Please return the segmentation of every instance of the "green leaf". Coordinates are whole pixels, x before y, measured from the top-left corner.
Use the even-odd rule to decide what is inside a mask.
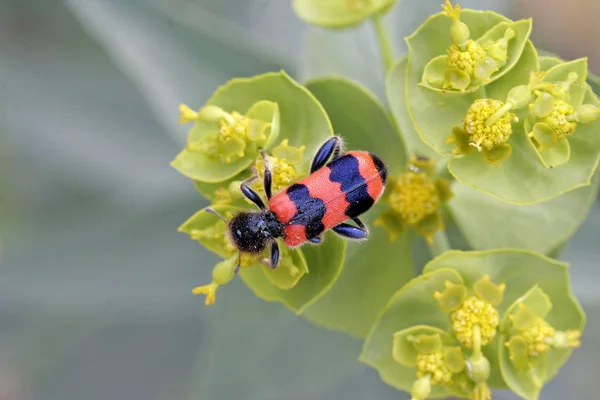
[[[548,295],[552,301],[553,309],[546,321],[558,329],[582,329],[585,322],[583,312],[573,296],[570,287],[567,265],[539,254],[523,250],[509,249],[497,250],[464,252],[460,251],[449,251],[434,259],[425,266],[424,273],[431,273],[439,270],[444,271],[451,269],[459,273],[467,287],[472,287],[474,283],[484,275],[489,274],[491,281],[497,284],[506,284],[503,301],[497,308],[501,316],[505,314],[514,301],[519,298],[531,288],[536,285]],[[484,348],[484,352],[492,367],[492,371],[489,382],[492,387],[504,387],[504,383],[498,368],[498,353],[492,349],[499,345],[498,335],[492,344]],[[567,359],[562,352],[552,364],[560,364]],[[556,373],[558,369],[550,372]]]
[[[196,233],[200,231],[207,233],[196,239],[209,250],[223,258],[228,258],[231,256],[225,250],[223,246],[224,240],[227,230],[227,224],[215,215],[206,211],[204,208],[195,213],[178,228],[179,231],[195,237]],[[239,208],[228,205],[216,205],[212,207],[223,216],[227,218],[228,214],[232,215],[238,212]]]
[[[460,275],[455,271],[444,268],[416,277],[394,294],[369,332],[360,355],[360,361],[376,369],[384,382],[401,390],[410,391],[413,382],[416,378],[414,369],[398,363],[393,357],[393,335],[399,331],[421,325],[426,325],[448,332],[451,328],[449,315],[440,309],[433,295],[437,291],[442,292],[445,287],[444,282],[448,281],[458,284],[463,282]],[[445,387],[435,386],[432,389],[432,398],[451,394]]]
[[[208,136],[217,134],[218,128],[216,123],[208,123],[199,120],[195,122],[188,136],[188,147],[181,151],[171,164],[174,168],[186,177],[202,182],[213,183],[223,182],[236,176],[255,162],[259,142],[252,142],[245,144],[245,150],[242,146],[244,156],[229,162],[224,162],[219,157],[212,156],[204,151],[193,149],[194,144],[206,140]],[[229,109],[225,111],[237,111],[251,118],[253,126],[262,122],[262,126],[258,128],[268,137],[264,146],[268,147],[279,134],[279,111],[276,103],[268,101],[257,101],[248,109]],[[244,146],[243,140],[240,145]],[[267,124],[272,124],[269,128]]]
[[[422,335],[437,337],[435,341],[436,347],[443,345],[456,345],[457,343],[455,339],[446,332],[438,328],[424,325],[418,325],[393,333],[393,356],[396,361],[405,366],[414,367],[416,364],[416,360],[419,352],[415,344],[415,339]]]
[[[478,43],[483,46],[489,41],[497,41],[503,37],[507,29],[513,29],[516,34],[508,43],[506,64],[500,68],[490,76],[489,81],[483,83],[484,86],[499,79],[513,68],[519,60],[531,33],[532,23],[531,19],[515,21],[503,21],[498,23],[488,30],[480,37],[474,40]],[[420,84],[429,89],[445,95],[454,97],[477,91],[483,84],[477,81],[470,81],[464,91],[442,89],[442,85],[445,80],[445,76],[447,63],[447,55],[445,53],[432,58],[424,68],[423,77]],[[448,34],[441,34],[437,32],[438,38],[434,40],[440,41],[440,35],[446,39],[450,38],[449,31],[451,22],[449,18],[443,17],[447,20],[445,24],[439,20],[427,21],[426,24],[430,23],[442,32],[444,31],[441,24],[448,25]],[[421,47],[410,47],[410,50],[418,52],[422,50]],[[461,21],[466,12],[472,10],[463,10],[461,13]],[[408,39],[409,47],[411,40],[420,40],[412,37]],[[473,40],[476,37],[471,34]],[[424,29],[434,29],[429,27]]]
[[[475,250],[488,250],[498,248],[519,248],[547,254],[559,247],[573,235],[586,218],[596,198],[600,181],[600,174],[596,173],[591,185],[574,190],[545,202],[522,206],[507,203],[486,195],[470,187],[455,181],[452,186],[453,197],[448,204],[454,220],[470,246]]]
[[[306,318],[320,325],[359,337],[364,337],[380,311],[392,295],[397,290],[414,275],[408,237],[405,233],[392,243],[384,230],[380,228],[371,228],[370,237],[364,242],[349,242],[344,269],[334,287],[321,299],[307,309],[304,314]],[[307,82],[306,86],[317,98],[326,109],[336,131],[345,138],[345,146],[348,150],[355,149],[371,151],[381,157],[391,173],[400,173],[406,166],[406,155],[402,141],[387,112],[374,96],[361,86],[347,79],[334,77],[324,77]],[[382,210],[382,206],[376,206],[360,218],[369,226]]]
[[[353,149],[370,151],[381,157],[390,171],[394,173],[400,173],[405,168],[407,161],[407,156],[402,137],[394,125],[389,113],[371,93],[361,85],[346,78],[331,76],[309,80],[305,85],[324,107],[332,123],[335,132],[347,140],[345,147],[349,150]]]
[[[452,152],[452,147],[446,143],[446,138],[452,132],[452,127],[461,125],[466,111],[477,97],[473,94],[466,94],[460,97],[452,96],[442,96],[437,92],[420,85],[425,67],[432,59],[446,53],[452,42],[449,32],[451,23],[450,19],[442,14],[438,13],[430,17],[410,36],[406,40],[409,49],[406,76],[406,101],[408,105],[408,112],[419,135],[424,142],[439,154],[449,156]],[[493,12],[483,12],[468,10],[461,10],[461,21],[469,26],[471,37],[476,38],[482,35],[492,26],[501,22],[508,22],[508,19]]]
[[[257,102],[264,100],[277,103],[279,110],[279,124],[280,128],[279,141],[287,138],[291,146],[299,147],[305,145],[309,151],[318,147],[333,133],[331,124],[324,109],[308,90],[294,81],[286,72],[282,71],[276,73],[272,72],[248,78],[235,78],[219,88],[207,103],[208,104],[217,106],[227,111],[238,110],[247,110]],[[311,160],[307,158],[300,167],[308,169]],[[255,151],[252,155],[254,161],[257,155]]]
[[[536,285],[519,298],[514,301],[507,310],[501,321],[499,330],[505,333],[510,333],[511,325],[511,316],[514,316],[519,310],[519,304],[526,306],[534,312],[536,317],[545,319],[552,308],[552,302],[548,295]]]
[[[554,168],[562,165],[568,162],[570,158],[571,151],[569,143],[566,138],[557,139],[557,134],[545,123],[541,122],[535,124],[531,127],[531,131],[527,131],[528,123],[524,123],[525,133],[529,139],[529,143],[531,147],[536,153],[539,159],[546,168]],[[548,145],[551,147],[546,147]]]
[[[542,385],[553,377],[571,354],[571,350],[550,348],[547,354],[536,357],[530,364],[531,368],[526,374],[511,362],[508,348],[504,344],[511,336],[511,321],[508,315],[514,315],[518,309],[518,305],[522,304],[534,311],[537,317],[550,320],[548,315],[553,314],[555,319],[564,319],[551,309],[555,301],[567,301],[573,303],[577,309],[580,322],[578,326],[572,326],[562,329],[582,329],[585,322],[585,316],[578,303],[567,293],[563,293],[563,299],[553,299],[538,287],[534,287],[511,305],[501,323],[502,333],[498,344],[500,367],[503,376],[511,390],[524,398],[531,399],[537,399]]]
[[[369,1],[361,0],[294,0],[292,4],[294,10],[300,19],[308,23],[329,28],[344,28],[353,26],[359,24],[364,20],[370,16],[377,13],[384,13],[388,10],[395,4],[397,0],[373,0]]]
[[[283,249],[281,245],[281,261],[277,268],[273,269],[263,266],[265,274],[272,284],[276,286],[277,288],[285,290],[294,287],[303,276],[308,273],[308,267],[302,249]]]
[[[408,154],[418,154],[430,158],[436,158],[438,154],[425,144],[415,129],[408,111],[407,106],[406,80],[408,60],[406,55],[399,60],[388,74],[386,81],[386,94],[392,116],[401,133],[407,148]]]
[[[539,160],[537,155],[528,142],[523,126],[521,124],[514,126],[510,142],[513,148],[512,155],[498,167],[484,163],[479,152],[457,159],[452,159],[449,164],[449,171],[457,180],[479,191],[502,201],[514,204],[525,205],[533,204],[549,200],[578,188],[590,185],[592,177],[598,162],[598,151],[583,141],[570,140],[572,156],[570,162],[554,169],[547,169]]]
[[[308,306],[316,301],[330,289],[338,277],[342,270],[344,262],[346,246],[346,241],[337,238],[335,234],[329,232],[324,235],[322,243],[318,245],[306,245],[301,248],[308,266],[308,273],[303,276],[293,288],[287,289],[281,289],[276,287],[267,276],[264,268],[244,268],[240,271],[240,275],[249,288],[259,297],[269,301],[281,302],[300,315]]]
[[[581,58],[576,60],[561,63],[553,66],[547,70],[547,74],[542,79],[543,82],[559,82],[566,81],[570,73],[577,73],[578,76],[574,83],[569,86],[568,98],[564,99],[575,108],[581,105],[586,92],[587,85],[586,83],[588,67],[587,58]]]

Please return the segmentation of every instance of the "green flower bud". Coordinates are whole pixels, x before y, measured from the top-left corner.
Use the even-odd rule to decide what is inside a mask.
[[[230,258],[222,261],[216,264],[212,272],[213,282],[219,285],[223,285],[229,283],[233,278],[235,274],[235,270],[239,257],[240,256],[236,254]]]
[[[551,94],[544,92],[536,91],[537,98],[534,103],[530,105],[531,112],[539,118],[545,117],[551,113],[557,100]]]
[[[600,107],[590,104],[583,104],[577,108],[576,113],[575,111],[574,117],[577,122],[584,123],[589,123],[595,121],[600,115]]]
[[[411,400],[425,400],[430,395],[431,391],[431,385],[429,376],[424,376],[414,382],[411,391]]]
[[[512,104],[514,109],[519,109],[523,108],[529,104],[532,100],[532,96],[531,91],[527,85],[520,85],[511,89],[508,94],[506,102]]]
[[[477,383],[485,382],[489,379],[490,373],[490,364],[486,357],[480,352],[474,353],[466,362],[468,374],[470,379]]]
[[[460,5],[457,4],[453,7],[450,1],[446,0],[445,4],[441,6],[444,12],[444,14],[452,20],[452,24],[450,30],[450,34],[452,39],[455,44],[462,48],[466,45],[470,37],[470,31],[467,25],[460,21]]]

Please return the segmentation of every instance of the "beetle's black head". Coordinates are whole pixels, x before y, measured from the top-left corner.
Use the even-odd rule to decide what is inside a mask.
[[[274,236],[270,227],[270,214],[263,212],[243,212],[233,217],[229,224],[230,233],[234,243],[240,251],[250,253],[259,253],[263,251],[269,242],[273,240]]]

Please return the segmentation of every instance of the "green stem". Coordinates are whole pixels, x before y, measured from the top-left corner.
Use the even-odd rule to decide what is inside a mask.
[[[392,48],[390,38],[381,14],[376,14],[372,16],[372,20],[374,24],[375,30],[380,47],[385,70],[385,74],[393,67],[394,57]]]
[[[445,231],[439,230],[434,233],[432,238],[433,242],[429,245],[431,257],[435,257],[451,249],[450,248],[449,242]]]

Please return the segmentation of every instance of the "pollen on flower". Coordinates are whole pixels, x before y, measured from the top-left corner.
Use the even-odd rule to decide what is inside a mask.
[[[272,187],[273,193],[277,193],[287,187],[299,180],[300,174],[296,167],[285,159],[271,156],[268,156],[268,159],[272,176]],[[264,161],[261,157],[255,164],[260,177],[259,182],[262,182],[264,175]]]
[[[487,55],[483,47],[473,40],[468,40],[463,50],[456,44],[452,44],[448,50],[447,67],[449,69],[456,69],[464,72],[471,77],[473,77],[477,62],[484,59]]]
[[[549,339],[555,336],[555,331],[553,327],[541,318],[539,318],[521,334],[527,342],[528,346],[528,356],[536,356],[545,353],[550,349]]]
[[[437,351],[426,353],[419,353],[417,357],[417,377],[420,378],[430,375],[430,381],[432,385],[438,385],[450,383],[452,379],[452,373],[445,364],[443,350],[437,350]]]
[[[391,192],[388,199],[388,202],[391,209],[400,215],[405,222],[412,225],[416,224],[427,216],[432,214],[437,211],[441,203],[439,195],[434,180],[424,173],[407,172],[394,180],[391,186]]]
[[[473,348],[474,327],[478,325],[481,335],[481,346],[487,345],[494,339],[499,322],[499,315],[497,310],[490,304],[484,300],[476,296],[469,296],[463,302],[459,308],[451,313],[452,328],[458,341],[465,347],[469,348]]]
[[[500,116],[488,127],[486,121],[504,107],[504,102],[492,99],[477,99],[470,107],[465,117],[463,125],[463,131],[470,136],[470,145],[481,151],[482,149],[489,150],[508,141],[512,133],[512,127],[511,123],[517,119],[514,113],[507,112]]]
[[[208,157],[217,158],[226,163],[230,163],[244,157],[249,144],[266,140],[265,130],[270,127],[270,123],[258,120],[254,120],[236,111],[229,113],[215,106],[206,106],[197,113],[191,110],[186,106],[180,107],[182,121],[201,120],[210,125],[216,125],[214,131],[205,134],[198,139],[188,143],[187,148],[190,152],[199,151],[205,153]]]
[[[575,115],[575,108],[563,100],[556,100],[552,109],[548,115],[540,120],[544,122],[550,126],[556,133],[559,138],[565,138],[577,128],[577,122],[569,120],[569,116]]]

